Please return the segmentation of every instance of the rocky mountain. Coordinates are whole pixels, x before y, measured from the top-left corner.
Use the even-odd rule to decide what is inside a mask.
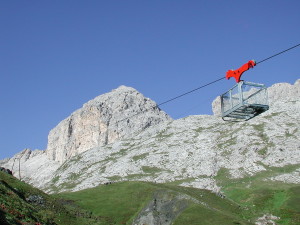
[[[288,84],[276,84],[268,89],[271,104],[268,111],[248,121],[236,123],[226,122],[214,115],[205,115],[191,116],[173,121],[170,117],[158,109],[153,101],[145,98],[132,88],[121,87],[107,94],[100,96],[89,102],[66,119],[50,132],[48,146],[46,151],[35,151],[25,150],[10,159],[2,160],[0,165],[13,170],[15,176],[19,177],[49,193],[80,190],[110,182],[129,180],[138,180],[160,182],[172,182],[180,185],[212,190],[218,193],[222,190],[222,180],[227,179],[240,179],[257,176],[265,180],[292,183],[300,183],[300,79],[294,85]],[[135,114],[147,109],[152,109],[145,113]],[[217,106],[217,99],[213,104],[213,108]],[[18,164],[20,158],[20,175]]]
[[[145,97],[139,92],[132,88],[124,86],[120,87],[106,94],[99,96],[83,105],[83,107],[74,112],[67,118],[60,122],[55,128],[50,131],[48,138],[48,144],[46,152],[47,156],[51,159],[62,163],[69,158],[94,147],[110,144],[121,138],[125,138],[129,135],[136,132],[141,131],[152,125],[156,125],[162,122],[172,120],[168,115],[159,109],[153,101]]]

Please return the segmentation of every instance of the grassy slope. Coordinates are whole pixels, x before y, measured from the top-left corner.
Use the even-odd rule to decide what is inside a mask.
[[[272,214],[281,218],[275,222],[278,224],[300,224],[300,185],[292,184],[286,184],[282,182],[272,181],[268,180],[269,177],[287,172],[290,172],[300,167],[298,165],[291,165],[281,168],[270,167],[267,171],[261,172],[252,177],[247,177],[240,179],[234,179],[230,178],[228,171],[223,169],[219,173],[217,177],[218,179],[218,184],[223,187],[222,189],[226,196],[239,204],[248,210],[244,217],[247,219],[252,219],[254,214],[258,217],[264,214]]]
[[[300,224],[300,185],[290,185],[277,182],[263,181],[265,174],[262,173],[255,177],[234,180],[230,179],[225,176],[219,176],[219,182],[224,184],[224,192],[227,197],[223,199],[208,191],[199,189],[182,187],[170,184],[158,184],[143,182],[120,182],[72,193],[63,193],[58,196],[72,200],[85,209],[91,211],[97,216],[102,216],[106,218],[106,222],[98,224],[131,224],[138,213],[152,198],[154,192],[162,189],[174,191],[179,194],[185,194],[199,201],[201,203],[190,202],[188,208],[183,211],[174,222],[175,225],[186,224],[254,224],[257,218],[267,214],[271,214],[281,217],[275,224]]]
[[[164,190],[171,191],[176,194],[189,196],[197,201],[189,201],[188,207],[174,220],[175,225],[187,224],[191,225],[195,224],[254,224],[256,218],[268,213],[282,217],[276,224],[300,224],[300,185],[289,185],[278,182],[264,181],[264,178],[270,175],[269,172],[263,172],[253,177],[233,180],[229,178],[225,169],[219,173],[218,179],[219,185],[222,185],[224,192],[227,197],[223,199],[208,191],[199,189],[182,187],[172,184],[158,184],[143,182],[125,182],[115,183],[108,185],[103,185],[93,188],[71,193],[62,193],[58,195],[48,195],[29,185],[22,182],[7,174],[0,172],[0,224],[39,224],[75,224],[131,224],[140,211],[153,199],[153,193],[159,190]],[[44,204],[29,203],[26,199],[31,195],[37,195],[43,197]],[[274,173],[278,169],[274,168],[270,168]]]
[[[123,224],[132,219],[135,214],[141,209],[144,203],[150,200],[150,196],[154,189],[151,185],[147,185],[143,183],[135,182],[125,182],[117,183],[106,185],[71,193],[67,193],[59,194],[58,196],[66,199],[75,200],[75,202],[83,208],[90,210],[96,215],[102,216],[107,219],[100,224]]]
[[[93,222],[100,219],[91,216],[90,212],[79,208],[71,202],[56,198],[46,194],[30,185],[20,181],[14,177],[3,172],[0,172],[0,225],[11,224],[52,224],[50,225],[59,224],[72,224],[76,225],[85,224],[93,224]],[[29,196],[38,196],[42,201],[38,202],[28,201]]]
[[[99,224],[131,224],[133,220],[141,209],[151,200],[154,192],[158,190],[167,190],[175,193],[188,195],[202,203],[197,203],[190,201],[189,206],[176,220],[173,224],[199,224],[199,220],[203,224],[249,224],[242,217],[243,213],[241,208],[235,203],[226,199],[223,199],[205,190],[196,189],[163,184],[158,184],[143,182],[121,182],[109,185],[99,186],[95,188],[83,190],[78,192],[60,194],[57,196],[75,201],[78,204],[85,209],[93,212],[93,214],[107,218],[107,221]]]

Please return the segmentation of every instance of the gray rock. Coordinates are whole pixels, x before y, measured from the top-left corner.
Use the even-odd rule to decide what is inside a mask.
[[[300,96],[300,79],[298,79],[294,84],[294,85],[287,83],[279,83],[275,84],[268,88],[269,102],[272,105],[280,101],[291,101],[295,100],[295,101],[299,100]]]
[[[10,175],[12,175],[12,171],[3,167],[0,167],[0,171],[1,171]]]
[[[58,124],[55,128],[50,131],[48,138],[48,144],[46,153],[50,159],[63,163],[67,159],[94,147],[106,145],[112,143],[121,138],[125,138],[134,133],[144,130],[150,126],[158,124],[165,121],[173,121],[169,116],[158,108],[155,102],[145,97],[139,92],[132,88],[124,86],[120,87],[106,94],[99,96],[83,105],[82,108],[74,112],[67,118]]]
[[[135,219],[132,225],[142,225],[146,224],[151,225],[167,225],[171,224],[178,215],[189,205],[187,201],[191,201],[190,197],[175,192],[160,190],[154,193],[153,197],[146,207],[144,207]]]
[[[27,197],[26,200],[27,202],[32,203],[34,204],[43,206],[45,202],[44,198],[42,196],[38,195],[31,195]]]
[[[275,216],[271,214],[266,214],[261,217],[257,218],[257,222],[256,220],[255,225],[276,225],[276,220],[278,220],[281,218],[276,216]]]

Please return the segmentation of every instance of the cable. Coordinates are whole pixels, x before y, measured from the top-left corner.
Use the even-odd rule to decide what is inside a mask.
[[[219,81],[223,79],[225,79],[225,77],[221,77],[223,78],[220,78],[211,82],[201,86],[192,90],[177,96],[170,99],[157,105],[158,106],[160,106],[170,102],[184,96],[189,94],[200,89],[210,85]]]
[[[131,119],[131,118],[143,113],[144,113],[152,109],[158,108],[160,106],[168,103],[182,97],[198,90],[215,83],[226,78],[224,76],[220,78],[208,83],[196,88],[192,90],[179,95],[172,98],[147,109],[145,109],[132,115],[125,118],[114,123],[112,124],[114,125],[127,120]],[[270,59],[286,52],[290,50],[299,46],[300,46],[300,44],[298,44],[294,46],[280,52],[262,60],[256,63],[256,65],[260,63],[264,62]],[[89,134],[85,134],[84,136],[88,136],[91,134],[87,133]],[[54,146],[57,147],[63,146],[65,145],[61,145],[59,146]],[[125,135],[124,133],[123,137]],[[120,138],[123,136],[119,137]]]
[[[225,79],[225,77],[222,77],[218,79],[206,84],[192,90],[177,96],[165,101],[161,103],[157,104],[157,108],[158,107],[162,105],[166,104],[177,99],[189,94],[203,88],[217,82],[223,79]],[[274,57],[284,53],[290,50],[299,46],[300,46],[300,44],[298,44],[294,46],[278,53],[267,58],[260,61],[256,63],[256,65],[263,62],[268,60]]]
[[[122,122],[143,113],[148,111],[152,109],[154,109],[160,106],[168,103],[182,97],[198,90],[210,85],[219,81],[223,79],[225,79],[225,77],[222,77],[218,79],[201,86],[192,90],[179,95],[163,102],[156,105],[148,109],[145,109],[124,119],[117,121],[116,124],[120,122]]]
[[[158,104],[155,106],[137,113],[129,117],[119,121],[117,123],[122,121],[127,120],[131,118],[147,111],[168,103],[182,97],[198,90],[210,85],[219,81],[225,79],[225,77],[222,77],[218,79],[206,84],[192,90],[179,95],[163,102]],[[280,52],[276,54],[262,60],[256,63],[256,65],[263,62],[268,60],[279,55],[284,53],[290,50],[299,46],[300,46],[300,44],[298,44],[294,46]]]
[[[128,120],[132,118],[148,111],[152,109],[160,108],[158,107],[165,104],[166,104],[177,99],[189,94],[205,87],[215,83],[223,79],[225,79],[225,77],[222,77],[220,78],[208,83],[194,89],[172,98],[161,103],[154,105],[154,106],[147,109],[145,109],[132,115],[127,117],[112,124],[109,125],[115,125],[124,121]],[[66,144],[61,144],[63,145],[56,146],[53,148],[51,149],[54,149],[61,146],[63,146]],[[128,134],[125,134],[118,138],[118,139],[122,138],[124,136]],[[89,132],[88,134],[82,135],[85,136],[89,136],[90,134]],[[92,134],[94,133],[90,133]]]
[[[222,77],[213,81],[203,85],[192,90],[179,95],[172,98],[147,109],[145,109],[132,115],[125,118],[114,123],[113,125],[117,124],[126,120],[128,120],[138,115],[146,112],[152,109],[154,109],[160,106],[168,103],[182,97],[198,90],[215,83],[226,78],[224,77],[226,76]],[[256,63],[256,65],[263,62],[268,60],[274,57],[284,53],[290,50],[299,46],[300,46],[300,44],[298,44],[296,45],[278,53],[262,60]]]
[[[298,44],[294,46],[285,50],[278,53],[269,57],[262,60],[256,63],[256,65],[263,62],[268,60],[274,57],[286,52],[290,50],[299,46],[300,46],[300,44]]]

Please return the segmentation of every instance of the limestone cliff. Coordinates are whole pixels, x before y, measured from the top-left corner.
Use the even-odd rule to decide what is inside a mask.
[[[62,121],[56,127],[50,131],[48,138],[48,144],[46,152],[47,156],[51,159],[62,163],[67,159],[94,147],[106,145],[114,142],[120,138],[125,138],[152,125],[155,125],[165,121],[171,121],[171,118],[157,107],[155,102],[145,97],[139,92],[132,88],[124,86],[120,87],[106,94],[99,96],[83,105],[83,107],[74,112],[67,118]]]

